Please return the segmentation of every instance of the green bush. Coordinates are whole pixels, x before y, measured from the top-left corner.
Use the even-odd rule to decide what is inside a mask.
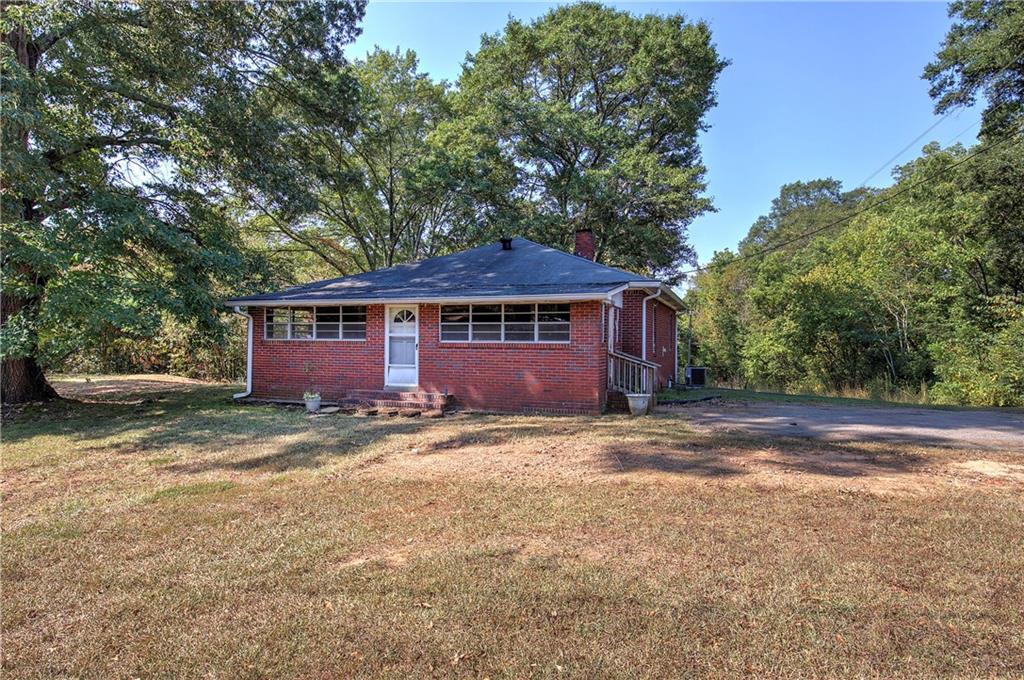
[[[938,380],[932,392],[934,399],[940,403],[967,404],[993,406],[1024,406],[1024,300],[1019,298],[1001,297],[991,302],[990,311],[998,320],[993,332],[985,332],[972,324],[962,324],[955,336],[932,345],[930,349],[935,362],[935,370]]]
[[[57,371],[83,373],[166,373],[201,380],[239,382],[245,379],[246,325],[240,317],[226,317],[222,337],[210,337],[199,333],[189,325],[167,318],[163,320],[156,335],[149,337],[136,337],[114,334],[95,348],[75,354],[51,367]]]

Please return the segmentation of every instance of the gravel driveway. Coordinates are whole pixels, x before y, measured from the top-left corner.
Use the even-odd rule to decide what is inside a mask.
[[[803,437],[835,441],[886,441],[912,443],[921,445],[977,448],[1024,453],[1024,412],[991,410],[948,410],[896,407],[864,407],[840,405],[818,405],[783,403],[746,403],[717,400],[679,407],[666,406],[661,408],[688,412],[694,424],[713,428],[767,435]]]

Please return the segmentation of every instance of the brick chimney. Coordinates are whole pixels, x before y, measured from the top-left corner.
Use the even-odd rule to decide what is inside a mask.
[[[575,231],[575,243],[574,254],[592,261],[595,259],[596,243],[593,231],[589,228],[580,228]]]

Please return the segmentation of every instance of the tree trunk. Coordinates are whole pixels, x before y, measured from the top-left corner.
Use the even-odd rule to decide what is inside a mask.
[[[18,359],[4,360],[0,366],[0,396],[3,404],[13,404],[47,400],[58,398],[58,394],[48,382],[45,377],[42,370],[32,357]]]
[[[26,358],[4,359],[0,363],[0,401],[10,404],[52,399],[59,396],[49,383],[35,359],[35,342],[31,352]],[[22,25],[3,35],[5,43],[13,49],[20,64],[34,74],[37,67],[39,56],[38,46],[33,42],[26,27]],[[11,317],[31,304],[32,300],[0,293],[0,327],[5,326]],[[4,135],[4,143],[20,143],[27,149],[29,141],[29,134],[26,128],[10,130],[13,140]],[[35,279],[28,265],[5,259],[3,263],[4,268],[15,267],[30,280]],[[28,220],[41,218],[33,213],[33,201],[22,199],[23,213],[20,218]],[[5,9],[8,4],[21,4],[14,2],[1,2],[0,10]]]
[[[21,403],[53,399],[59,396],[46,379],[33,355],[27,357],[14,359],[4,359],[0,365],[0,402],[7,404]],[[5,326],[11,316],[26,306],[27,300],[3,294],[0,298],[0,322]]]

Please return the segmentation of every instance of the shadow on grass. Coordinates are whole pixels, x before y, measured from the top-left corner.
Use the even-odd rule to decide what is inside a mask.
[[[415,432],[426,425],[423,421],[372,419],[341,416],[310,419],[301,409],[238,404],[231,400],[232,387],[191,386],[187,389],[131,390],[132,401],[114,400],[114,393],[108,391],[109,399],[98,401],[60,400],[30,407],[14,422],[4,426],[4,443],[15,445],[46,435],[70,439],[78,454],[113,450],[116,456],[150,457],[156,452],[183,450],[189,452],[189,460],[159,466],[166,471],[194,473],[220,469],[233,471],[309,469],[321,467],[334,458],[354,456],[383,437]],[[237,453],[259,453],[238,458]]]
[[[446,428],[443,439],[426,443],[424,454],[464,449],[501,455],[526,456],[557,447],[556,455],[574,458],[576,446],[587,455],[578,461],[610,475],[641,471],[700,477],[727,477],[748,474],[750,462],[784,471],[841,477],[905,474],[918,471],[926,462],[919,456],[905,454],[898,445],[831,442],[727,432],[693,432],[679,416],[663,414],[637,419],[621,416],[585,417],[505,416],[469,415],[437,422],[418,419],[361,418],[342,415],[310,419],[299,409],[233,403],[231,386],[193,386],[131,392],[139,403],[84,403],[65,400],[30,410],[4,430],[5,443],[16,444],[45,434],[67,437],[80,446],[78,452],[114,451],[114,455],[150,458],[156,453],[185,451],[187,459],[175,458],[160,466],[163,470],[185,474],[222,470],[238,472],[316,469],[338,459],[354,457],[393,437]]]
[[[896,475],[920,472],[929,462],[928,457],[906,451],[906,447],[890,445],[886,442],[829,442],[777,436],[769,437],[733,432],[695,432],[682,428],[679,419],[669,415],[660,415],[648,419],[659,435],[654,437],[634,437],[612,444],[604,449],[606,469],[613,472],[627,472],[643,470],[708,477],[722,477],[748,474],[750,464],[784,471],[845,478],[880,475]]]
[[[520,444],[548,438],[559,433],[561,429],[549,424],[526,424],[516,422],[512,419],[503,422],[504,416],[480,415],[464,416],[465,427],[452,436],[429,444],[425,448],[426,454],[472,447],[499,447]],[[529,419],[546,419],[541,415],[530,415]],[[552,422],[563,417],[552,416]]]
[[[588,463],[611,475],[643,471],[700,477],[729,477],[750,474],[752,465],[781,471],[847,478],[866,476],[910,474],[921,471],[929,462],[928,457],[906,451],[904,447],[854,442],[821,442],[803,438],[773,437],[721,432],[695,432],[676,416],[660,415],[641,419],[618,416],[605,416],[597,418],[552,418],[545,423],[506,421],[482,417],[455,435],[428,445],[425,454],[456,452],[460,449],[493,448],[495,456],[503,455],[508,448],[517,447],[516,455],[527,457],[557,445],[558,455],[575,456],[574,447],[579,446]]]

